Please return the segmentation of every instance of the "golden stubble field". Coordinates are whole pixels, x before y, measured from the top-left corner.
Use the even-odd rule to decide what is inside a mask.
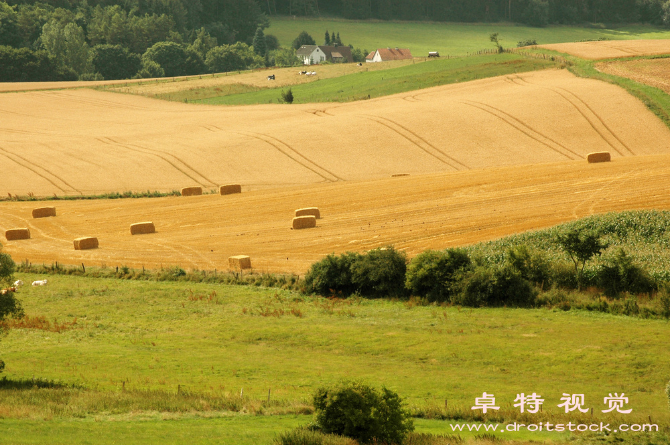
[[[638,101],[618,87],[597,81],[578,78],[566,71],[552,70],[444,86],[366,101],[342,104],[268,105],[232,107],[183,104],[86,89],[11,93],[0,95],[0,159],[10,173],[0,178],[0,194],[41,196],[90,194],[114,191],[173,190],[188,186],[201,186],[207,190],[228,183],[241,184],[244,191],[301,185],[385,178],[395,174],[422,174],[456,172],[503,166],[582,160],[591,151],[610,151],[614,159],[632,156],[670,153],[670,131]]]
[[[670,94],[670,58],[659,58],[657,59],[644,59],[613,61],[603,62],[596,64],[596,68],[601,71],[606,73],[628,78],[660,89]]]
[[[310,185],[269,190],[258,190],[235,195],[112,200],[49,202],[57,207],[58,217],[31,219],[31,209],[44,203],[18,202],[1,204],[0,227],[30,227],[33,239],[4,242],[4,248],[17,261],[28,259],[34,263],[59,261],[68,264],[122,266],[155,268],[176,265],[186,268],[226,270],[229,255],[251,255],[253,268],[258,271],[305,273],[311,264],[331,252],[362,251],[391,244],[413,256],[426,249],[465,245],[524,231],[542,228],[596,213],[634,209],[670,209],[670,195],[667,190],[670,167],[670,154],[619,158],[610,163],[588,164],[583,160],[534,165],[492,168],[471,171]],[[314,229],[290,230],[294,209],[315,205],[321,209],[322,218]],[[98,236],[101,248],[87,251],[74,251],[72,240],[81,236]],[[130,236],[130,224],[147,220],[154,221],[158,233]]]
[[[640,56],[650,56],[664,54],[670,54],[670,40],[657,39],[659,40],[613,40],[584,42],[564,43],[538,45],[538,47],[553,50],[586,59],[596,60],[600,59],[621,58]]]

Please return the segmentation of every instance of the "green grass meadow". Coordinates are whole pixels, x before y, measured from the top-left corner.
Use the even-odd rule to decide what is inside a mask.
[[[310,396],[316,388],[345,378],[356,378],[378,386],[384,385],[400,393],[416,417],[430,419],[431,430],[449,433],[444,419],[539,422],[546,421],[590,420],[584,415],[567,415],[557,406],[563,393],[584,394],[596,420],[616,423],[627,421],[646,423],[649,416],[659,425],[670,426],[670,415],[663,389],[670,378],[670,322],[588,312],[539,309],[467,309],[393,301],[307,297],[289,291],[198,283],[132,281],[51,275],[46,287],[23,287],[18,294],[29,317],[45,316],[52,329],[12,329],[0,343],[0,355],[7,364],[4,375],[11,382],[47,379],[52,387],[0,388],[0,443],[150,443],[145,437],[161,437],[161,443],[270,443],[274,434],[310,421]],[[511,405],[518,393],[540,393],[545,399],[544,412],[535,416],[521,415]],[[604,397],[613,392],[625,393],[634,412],[626,416],[600,413]],[[502,411],[484,418],[469,409],[483,392],[494,393]],[[27,282],[44,276],[21,274],[17,277]]]
[[[632,25],[609,30],[601,26],[586,27],[572,26],[550,26],[539,28],[503,23],[484,23],[478,24],[360,21],[279,17],[270,17],[270,27],[264,32],[277,36],[282,46],[289,46],[301,31],[307,31],[315,40],[317,44],[323,44],[325,31],[340,33],[340,37],[344,44],[371,51],[379,48],[394,47],[409,48],[415,57],[426,57],[429,51],[439,51],[441,55],[460,56],[494,47],[489,38],[491,33],[498,32],[504,47],[516,47],[518,40],[534,39],[540,44],[559,43],[604,38],[615,40],[622,39],[670,39],[670,30],[648,26]]]

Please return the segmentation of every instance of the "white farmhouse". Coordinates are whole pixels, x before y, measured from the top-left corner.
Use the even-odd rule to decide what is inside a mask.
[[[303,61],[304,65],[311,65],[326,61],[327,57],[326,53],[322,50],[316,45],[303,45],[297,52],[297,56]]]

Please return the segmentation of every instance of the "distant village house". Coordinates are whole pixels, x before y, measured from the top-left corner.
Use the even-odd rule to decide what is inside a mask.
[[[384,62],[394,60],[399,60],[412,59],[413,57],[409,49],[391,48],[381,48],[374,51],[369,54],[366,58],[366,62]]]
[[[305,65],[312,65],[322,63],[326,61],[334,63],[353,63],[353,58],[351,50],[348,46],[329,46],[303,45],[297,52],[297,56],[302,60]]]

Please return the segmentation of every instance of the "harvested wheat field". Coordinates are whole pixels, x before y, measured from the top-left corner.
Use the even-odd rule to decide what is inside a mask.
[[[386,178],[396,174],[424,174],[585,159],[589,152],[609,151],[614,159],[631,156],[670,153],[670,131],[636,99],[615,85],[576,77],[564,70],[551,70],[445,86],[358,102],[341,104],[269,105],[232,107],[182,104],[135,96],[82,89],[3,94],[0,106],[0,159],[11,174],[0,177],[0,194],[48,196],[148,190],[169,191],[194,186],[215,192],[221,184],[241,184],[243,191],[286,186]]]
[[[660,40],[613,40],[584,42],[564,43],[538,45],[538,47],[553,50],[586,59],[596,60],[602,59],[670,54],[670,40],[658,39]]]
[[[601,71],[606,73],[628,78],[660,89],[670,94],[670,58],[659,58],[657,59],[644,59],[621,61],[603,62],[596,64],[596,68]]]
[[[519,167],[508,167],[356,182],[345,182],[255,191],[227,196],[213,195],[163,198],[59,202],[57,218],[32,219],[33,202],[6,202],[0,204],[0,231],[15,227],[29,227],[32,236],[31,240],[3,241],[4,248],[17,262],[28,258],[32,263],[53,262],[91,266],[121,266],[154,268],[176,265],[187,268],[228,270],[229,257],[242,254],[251,256],[255,271],[292,272],[303,274],[313,262],[332,252],[361,251],[392,244],[412,256],[426,249],[464,245],[549,226],[593,214],[631,209],[670,209],[670,195],[667,190],[670,167],[670,154],[619,158],[607,163],[589,164],[582,160]],[[317,205],[324,215],[314,229],[290,230],[295,208]],[[99,248],[87,251],[73,251],[72,239],[93,232],[99,240]],[[160,230],[149,236],[132,236],[128,230],[129,223],[151,220]]]

